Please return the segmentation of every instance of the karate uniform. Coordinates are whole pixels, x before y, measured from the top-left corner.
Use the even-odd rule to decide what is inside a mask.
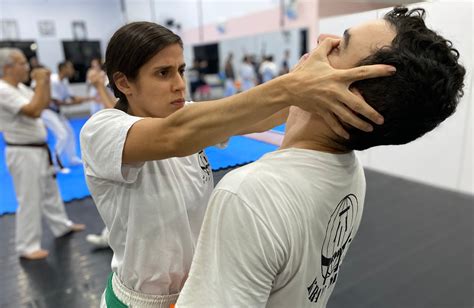
[[[4,136],[7,146],[5,150],[7,167],[13,179],[18,205],[16,216],[16,231],[15,238],[17,251],[19,255],[29,254],[40,249],[42,232],[41,223],[41,216],[44,216],[54,236],[58,237],[70,231],[73,223],[68,219],[62,202],[49,158],[49,152],[45,146],[47,133],[41,118],[34,118],[24,115],[19,111],[22,107],[30,102],[34,94],[29,88],[20,83],[17,87],[13,87],[0,79],[0,131],[4,131]]]
[[[55,154],[59,157],[60,161],[69,164],[80,164],[81,160],[77,155],[77,149],[74,131],[68,119],[61,113],[59,107],[51,103],[49,108],[44,110],[43,111],[41,116],[47,128],[51,130],[56,139],[55,150]],[[67,79],[60,80],[58,74],[53,74],[51,77],[51,97],[56,100],[63,101],[67,101],[73,96],[70,91]]]

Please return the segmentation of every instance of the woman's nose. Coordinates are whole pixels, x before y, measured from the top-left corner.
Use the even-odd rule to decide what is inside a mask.
[[[178,74],[176,80],[174,84],[174,89],[180,91],[185,89],[186,83],[184,78],[185,77],[180,74]]]

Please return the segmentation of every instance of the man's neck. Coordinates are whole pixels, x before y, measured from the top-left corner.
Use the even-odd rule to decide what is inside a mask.
[[[3,81],[10,85],[14,87],[18,87],[19,82],[16,79],[6,76],[2,78]]]
[[[286,130],[284,139],[280,148],[282,149],[289,148],[299,148],[338,154],[350,152],[344,145],[340,143],[340,138],[336,136],[334,132],[329,128],[322,118],[311,114],[297,107],[291,107],[290,112],[286,126]]]

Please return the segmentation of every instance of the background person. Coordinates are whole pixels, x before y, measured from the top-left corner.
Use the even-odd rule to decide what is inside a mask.
[[[51,74],[51,101],[47,108],[43,111],[41,116],[46,126],[53,134],[56,141],[54,154],[55,162],[59,168],[64,173],[68,173],[71,171],[64,167],[69,166],[73,166],[82,164],[82,160],[78,155],[75,135],[74,130],[69,121],[64,115],[61,110],[61,106],[72,104],[79,104],[89,100],[89,97],[82,97],[74,96],[71,91],[69,85],[69,78],[73,77],[75,72],[72,62],[65,61],[58,64],[58,74]]]
[[[3,133],[7,146],[5,150],[6,154],[6,163],[13,180],[18,206],[16,217],[15,235],[16,249],[19,256],[30,260],[41,259],[48,257],[48,251],[41,248],[42,222],[43,215],[54,236],[58,237],[72,231],[80,231],[84,229],[85,225],[72,223],[67,217],[63,203],[60,197],[52,166],[51,157],[46,142],[46,129],[40,117],[42,110],[47,107],[50,101],[50,71],[41,68],[34,70],[31,75],[32,79],[37,82],[35,92],[21,83],[28,79],[29,66],[24,55],[19,49],[7,48],[0,48],[0,129]]]

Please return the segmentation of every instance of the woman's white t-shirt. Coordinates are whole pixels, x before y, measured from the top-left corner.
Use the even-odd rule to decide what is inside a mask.
[[[180,291],[188,275],[197,239],[209,198],[213,188],[212,172],[206,156],[203,151],[186,157],[178,157],[130,165],[122,164],[123,148],[128,131],[134,123],[142,119],[116,109],[105,109],[93,115],[84,126],[81,132],[81,147],[87,184],[101,216],[110,232],[109,243],[113,251],[112,268],[126,287],[144,293],[160,295],[174,294]]]

